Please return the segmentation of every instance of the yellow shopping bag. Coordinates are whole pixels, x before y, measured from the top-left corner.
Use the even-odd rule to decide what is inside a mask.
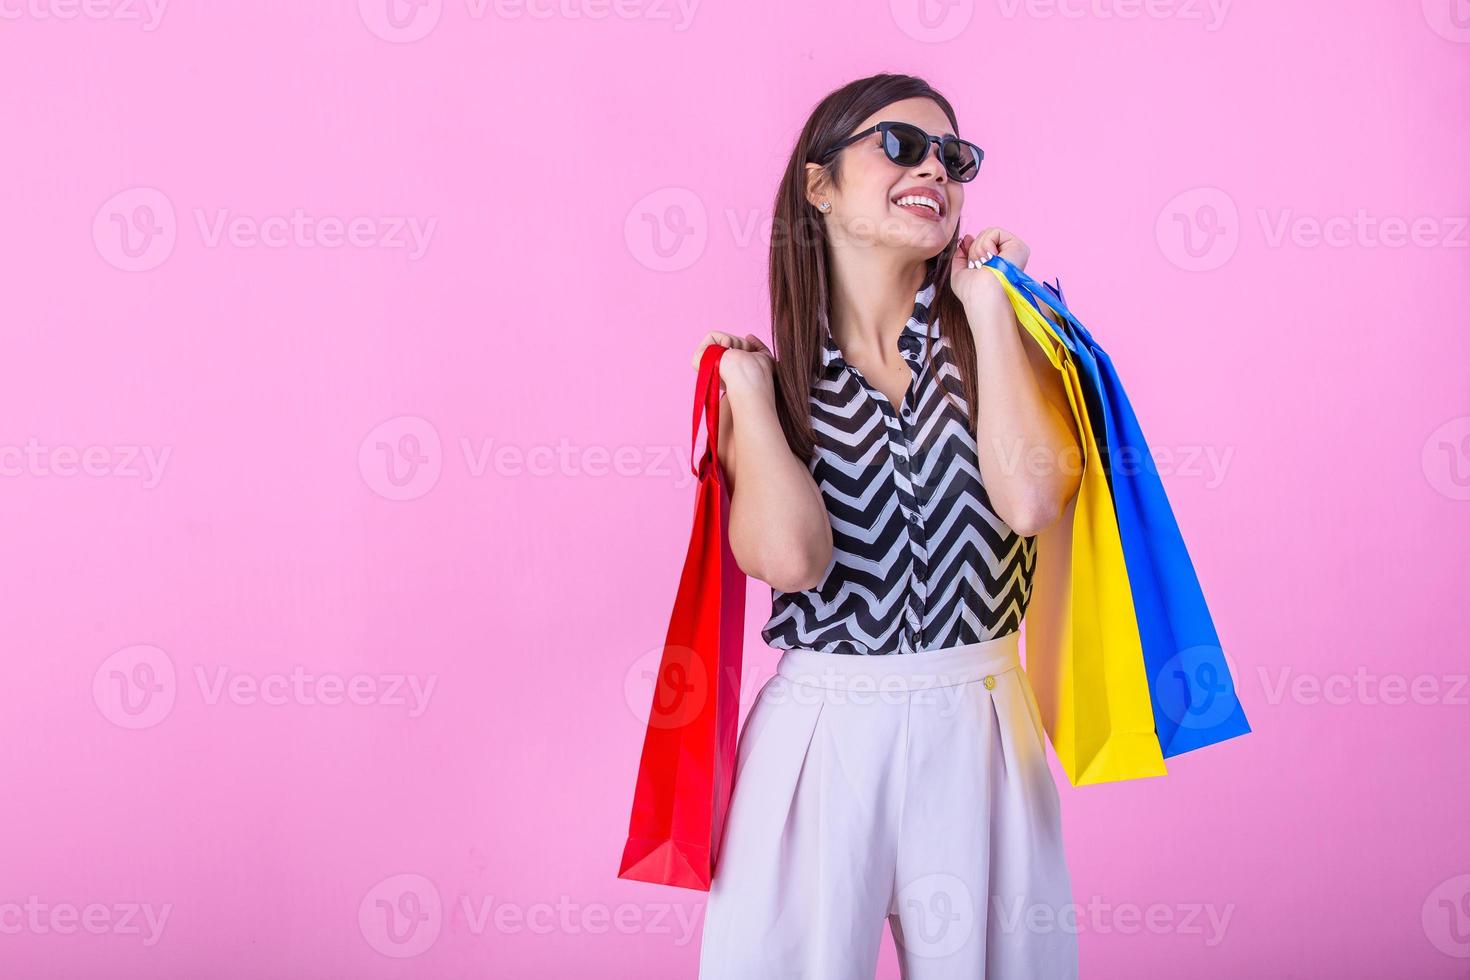
[[[1053,327],[1007,279],[1001,270],[990,267],[1005,289],[1021,325],[1061,374],[1082,443],[1083,469],[1080,488],[1059,519],[1036,537],[1037,555],[1032,593],[1024,622],[1025,671],[1035,692],[1045,730],[1073,786],[1162,775],[1167,773],[1155,727],[1142,646],[1112,498],[1072,353]]]

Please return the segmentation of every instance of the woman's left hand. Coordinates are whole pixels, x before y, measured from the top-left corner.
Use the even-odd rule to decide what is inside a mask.
[[[987,256],[997,254],[1023,270],[1029,258],[1031,250],[1023,241],[1004,229],[992,226],[973,239],[970,256],[978,261],[982,260]]]
[[[992,226],[986,229],[979,236],[967,235],[962,238],[954,253],[950,277],[951,290],[968,306],[972,302],[996,297],[997,292],[1003,299],[1003,290],[990,269],[969,269],[969,261],[983,262],[996,253],[1023,270],[1030,256],[1030,248],[1020,239],[1004,229]]]

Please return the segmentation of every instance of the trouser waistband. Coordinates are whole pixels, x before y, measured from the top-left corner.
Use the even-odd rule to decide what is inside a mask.
[[[836,690],[913,690],[967,683],[987,678],[1021,666],[1019,654],[1019,631],[1012,631],[989,640],[906,654],[876,655],[842,655],[803,649],[788,649],[783,651],[777,665],[777,673],[794,682]]]

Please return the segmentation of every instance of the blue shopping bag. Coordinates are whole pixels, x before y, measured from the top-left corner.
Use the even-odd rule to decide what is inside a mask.
[[[1198,580],[1151,453],[1111,359],[1066,305],[1058,278],[1054,288],[1038,282],[998,254],[985,264],[998,269],[1040,312],[1042,302],[1059,316],[1058,336],[1074,356],[1086,400],[1095,431],[1113,497],[1150,688],[1156,730],[1163,756],[1167,758],[1250,732],[1248,724]]]

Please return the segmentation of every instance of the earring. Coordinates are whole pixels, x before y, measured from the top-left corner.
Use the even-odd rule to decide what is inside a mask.
[[[819,206],[819,210],[826,212],[830,211],[831,207],[831,202],[822,202]]]

